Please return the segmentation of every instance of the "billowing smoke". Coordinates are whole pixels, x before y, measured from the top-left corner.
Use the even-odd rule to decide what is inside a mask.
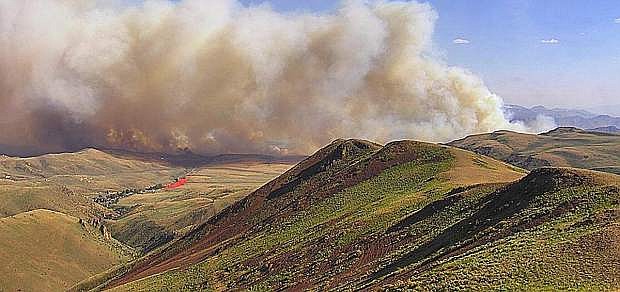
[[[429,5],[412,2],[377,2],[345,1],[337,12],[326,14],[279,13],[266,6],[246,7],[232,0],[149,1],[133,5],[91,0],[2,0],[0,4],[0,144],[17,147],[27,145],[48,151],[73,150],[87,146],[110,147],[146,151],[174,151],[185,148],[202,153],[241,152],[306,154],[337,137],[361,137],[383,142],[401,137],[433,141],[445,141],[472,133],[515,127],[507,122],[501,110],[501,99],[490,92],[479,79],[465,70],[445,65],[434,55],[431,39],[437,15]]]

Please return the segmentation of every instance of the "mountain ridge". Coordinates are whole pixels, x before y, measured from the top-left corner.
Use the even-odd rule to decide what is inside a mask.
[[[598,270],[592,275],[600,282],[593,283],[562,269],[591,269],[591,261],[611,268],[619,264],[614,252],[598,256],[588,235],[594,232],[607,238],[616,232],[613,226],[620,216],[613,215],[620,206],[620,175],[572,168],[538,168],[529,173],[497,160],[453,147],[413,141],[396,141],[381,147],[344,140],[332,143],[250,195],[225,210],[171,245],[142,259],[130,267],[98,282],[100,286],[115,291],[181,289],[242,289],[315,290],[400,289],[445,289],[456,286],[466,290],[484,287],[510,287],[517,290],[535,289],[540,281],[558,289],[581,287],[613,287],[620,284],[620,272],[613,268]],[[586,244],[580,253],[566,252],[562,261],[545,261],[538,263],[552,274],[513,274],[489,270],[479,276],[461,258],[488,262],[491,267],[498,265],[494,250],[512,249],[516,246],[535,242],[530,255],[513,252],[505,254],[501,260],[520,265],[537,257],[560,252],[553,238],[569,236],[568,244]],[[453,277],[451,264],[475,275],[476,282]],[[592,256],[594,260],[584,261],[582,255]],[[518,281],[529,277],[533,282]]]
[[[112,281],[107,287],[112,287],[153,274],[157,274],[175,267],[180,259],[186,261],[182,266],[192,265],[217,254],[221,250],[234,245],[248,236],[237,237],[231,234],[252,234],[264,232],[265,227],[281,223],[286,219],[325,200],[347,188],[358,185],[367,180],[371,180],[388,169],[397,168],[413,163],[412,167],[430,167],[428,171],[436,172],[433,165],[443,165],[453,160],[471,156],[479,160],[472,161],[470,165],[477,165],[479,171],[492,173],[499,166],[513,177],[504,178],[504,181],[523,176],[523,172],[502,163],[457,149],[439,145],[413,141],[398,141],[389,143],[381,148],[354,140],[337,140],[303,161],[299,165],[214,217],[202,227],[194,230],[185,240],[190,242],[194,240],[200,243],[185,245],[178,242],[160,253],[161,259],[147,259],[133,267],[125,276]],[[283,187],[301,177],[311,169],[321,170],[313,173],[313,178],[296,184],[286,192],[279,193]],[[426,179],[411,177],[418,183],[427,184],[438,178],[430,177]],[[316,185],[317,180],[321,181],[326,178],[321,173],[329,174],[330,180]],[[272,200],[276,200],[279,207],[269,207]],[[349,162],[343,169],[343,160]],[[350,157],[343,153],[356,153]],[[312,194],[309,198],[302,194]],[[175,254],[174,249],[181,251]],[[294,194],[300,192],[301,197]],[[439,179],[445,181],[447,177]],[[233,233],[226,236],[226,232]],[[392,179],[401,180],[397,177]]]
[[[608,133],[585,130],[573,127],[559,127],[547,132],[536,135],[503,130],[490,133],[471,135],[464,138],[447,143],[449,145],[486,155],[529,170],[545,166],[572,167],[600,170],[616,173],[620,173],[620,134]]]

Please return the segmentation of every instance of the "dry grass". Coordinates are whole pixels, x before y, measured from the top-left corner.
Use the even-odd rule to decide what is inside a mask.
[[[103,238],[97,230],[80,224],[78,218],[47,210],[35,210],[0,219],[0,257],[2,261],[0,268],[0,291],[60,291],[93,274],[103,271],[128,259],[114,242]]]
[[[570,128],[558,128],[558,129],[539,135],[519,133],[508,131],[499,131],[486,134],[474,135],[449,143],[449,145],[469,150],[501,160],[529,170],[544,166],[573,167],[591,169],[598,169],[611,172],[619,172],[620,166],[620,135],[596,133]]]
[[[174,168],[146,162],[122,159],[97,150],[90,149],[74,153],[52,154],[29,158],[22,158],[4,157],[0,158],[0,217],[10,216],[23,212],[38,209],[48,209],[83,218],[102,216],[111,212],[93,202],[88,198],[98,192],[110,190],[118,190],[128,188],[142,188],[150,185],[169,181],[173,177],[181,175],[186,171],[181,168]]]
[[[30,158],[0,157],[0,257],[7,262],[1,267],[0,290],[56,291],[65,289],[79,281],[120,263],[125,258],[115,248],[123,249],[119,242],[107,243],[91,225],[81,226],[78,218],[114,217],[115,211],[93,202],[93,196],[101,192],[140,189],[160,183],[165,184],[176,178],[187,174],[190,169],[109,154],[98,150],[89,149],[75,153],[53,154]],[[122,199],[118,205],[135,207],[132,212],[118,220],[109,222],[108,227],[124,242],[139,247],[144,243],[164,234],[180,235],[196,224],[202,222],[217,212],[289,168],[287,164],[234,163],[191,170],[190,181],[186,186],[176,190],[134,195]],[[47,239],[52,240],[54,244],[48,244]]]
[[[188,183],[179,189],[171,190],[164,190],[153,193],[137,194],[121,199],[117,205],[134,208],[130,213],[117,220],[108,221],[111,231],[115,237],[139,249],[146,251],[155,247],[151,243],[155,240],[163,239],[170,240],[172,236],[177,237],[189,230],[195,225],[203,222],[223,209],[279,175],[292,166],[287,164],[235,163],[231,164],[208,166],[191,171],[188,176]],[[135,229],[140,226],[140,230]]]
[[[526,171],[494,159],[467,151],[451,147],[450,152],[455,158],[455,162],[452,168],[438,176],[445,179],[455,186],[464,186],[482,183],[492,183],[509,182],[514,181],[526,175]]]

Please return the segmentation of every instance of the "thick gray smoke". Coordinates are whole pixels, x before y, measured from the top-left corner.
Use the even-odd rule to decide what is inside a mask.
[[[429,5],[412,2],[377,2],[345,1],[337,12],[326,14],[282,14],[266,6],[246,7],[232,0],[149,1],[128,7],[113,1],[77,0],[2,0],[0,4],[0,144],[12,146],[27,145],[48,151],[72,150],[87,146],[112,147],[148,151],[173,151],[186,147],[201,153],[237,152],[284,153],[308,153],[337,137],[361,137],[383,142],[401,137],[433,141],[445,141],[471,133],[518,127],[507,122],[501,110],[501,99],[490,92],[478,78],[462,69],[447,66],[434,57],[431,38],[437,15]]]

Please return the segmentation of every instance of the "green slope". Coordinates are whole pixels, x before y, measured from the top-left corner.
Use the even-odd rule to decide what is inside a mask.
[[[573,169],[543,168],[533,172],[522,180],[491,193],[473,193],[435,216],[452,215],[448,222],[435,221],[440,233],[431,240],[408,252],[397,261],[399,268],[405,260],[409,265],[385,281],[373,283],[377,287],[441,290],[495,290],[500,289],[524,291],[543,290],[588,290],[592,291],[617,290],[620,286],[620,176]],[[408,234],[418,231],[427,222],[422,221],[406,226]]]
[[[497,250],[506,250],[506,260],[535,261],[544,250],[526,256],[528,251],[514,252],[520,245],[513,242],[513,238],[550,247],[559,238],[566,238],[561,230],[547,229],[548,238],[533,237],[542,228],[557,228],[570,220],[588,222],[588,218],[601,218],[599,223],[580,225],[584,233],[565,231],[574,235],[566,239],[581,240],[581,235],[607,231],[599,224],[615,224],[618,218],[602,216],[618,208],[618,176],[568,169],[541,169],[528,175],[501,162],[457,149],[409,141],[391,143],[382,148],[370,143],[355,140],[335,142],[165,249],[135,263],[106,285],[120,291],[138,291],[216,289],[325,289],[346,290],[363,288],[418,287],[423,277],[431,278],[445,270],[458,274],[463,259],[469,256],[479,260],[492,259]],[[519,272],[528,281],[537,281],[556,288],[583,287],[608,288],[617,286],[617,270],[606,269],[588,274],[590,278],[575,276],[571,282],[554,281],[551,274],[539,274],[526,266]],[[489,270],[468,282],[446,277],[433,278],[434,284],[445,288],[458,287],[473,289],[494,286],[499,287],[512,276],[499,270]],[[563,259],[545,264],[544,268],[560,273],[564,269],[588,269],[589,265],[615,266],[617,262],[614,257],[598,257],[584,263],[567,253]],[[537,284],[523,286],[514,281],[511,287],[545,288]],[[576,266],[566,268],[565,262],[573,262]]]
[[[559,128],[539,135],[519,133],[508,131],[499,131],[486,134],[474,135],[448,143],[449,145],[469,150],[507,162],[526,169],[533,169],[545,166],[572,167],[591,169],[620,174],[620,135],[616,134],[586,131],[574,128]]]
[[[121,269],[103,276],[80,287],[110,288],[115,291],[277,290],[440,290],[614,290],[620,288],[620,175],[569,168],[539,168],[528,174],[502,162],[451,147],[408,141],[395,142],[382,147],[365,141],[343,140],[333,143],[168,246]]]

